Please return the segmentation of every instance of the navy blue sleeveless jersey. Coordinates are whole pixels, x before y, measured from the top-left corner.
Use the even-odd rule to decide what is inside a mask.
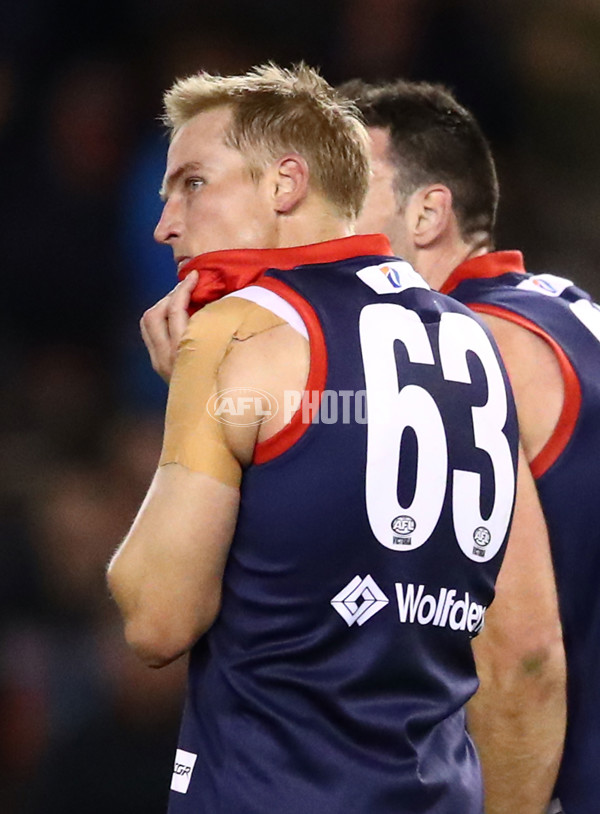
[[[568,717],[566,743],[556,790],[566,814],[598,814],[600,807],[600,628],[600,311],[587,293],[563,278],[548,274],[535,275],[525,274],[520,252],[500,252],[465,262],[456,270],[443,289],[459,300],[476,308],[514,321],[542,336],[554,349],[562,369],[565,386],[565,402],[556,432],[532,464],[549,531],[556,576],[567,659],[568,695]]]
[[[269,270],[258,283],[291,303],[308,327],[312,357],[305,405],[283,431],[257,448],[256,460],[244,473],[239,518],[224,577],[222,610],[213,626],[191,651],[187,694],[170,797],[169,814],[483,814],[480,767],[466,729],[463,706],[478,687],[469,640],[481,629],[484,610],[491,602],[513,508],[517,439],[515,410],[498,354],[478,318],[457,302],[429,289],[409,265],[392,257],[352,256],[341,261],[299,266],[290,271]]]

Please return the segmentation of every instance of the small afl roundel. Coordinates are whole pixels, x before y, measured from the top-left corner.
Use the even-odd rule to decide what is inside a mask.
[[[393,519],[391,526],[392,530],[398,534],[403,535],[411,534],[416,529],[416,523],[414,519],[407,515],[402,515]]]
[[[486,527],[477,527],[473,533],[473,537],[475,544],[481,547],[486,547],[490,543],[491,539],[491,534]]]

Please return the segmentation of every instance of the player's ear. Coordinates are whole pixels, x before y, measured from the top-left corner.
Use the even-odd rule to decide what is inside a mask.
[[[292,153],[284,156],[277,161],[273,168],[274,172],[274,181],[273,192],[275,211],[281,214],[288,214],[307,197],[309,185],[309,168],[305,159],[297,153]]]
[[[441,184],[434,184],[417,190],[411,197],[408,207],[409,222],[414,242],[418,248],[426,248],[436,242],[448,232],[454,215],[452,204],[452,194],[449,188]]]

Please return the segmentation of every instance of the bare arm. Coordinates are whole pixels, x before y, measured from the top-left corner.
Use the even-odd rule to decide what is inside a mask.
[[[222,576],[237,517],[239,494],[240,467],[220,428],[205,411],[208,398],[218,385],[218,370],[232,340],[231,322],[235,326],[237,317],[213,311],[198,315],[192,324],[186,314],[190,286],[186,280],[143,316],[141,327],[154,367],[173,383],[170,388],[161,461],[147,495],[129,532],[113,557],[108,570],[109,586],[123,616],[127,641],[139,656],[151,666],[163,666],[187,651],[212,624],[220,607]],[[247,434],[243,440],[252,448],[256,439],[256,427],[253,435]]]
[[[126,638],[139,657],[150,666],[160,667],[171,662],[187,651],[213,623],[220,605],[222,575],[237,516],[239,491],[218,481],[204,473],[192,471],[181,465],[174,463],[159,468],[130,531],[112,559],[108,574],[109,586],[124,618]]]
[[[519,327],[498,319],[489,318],[509,372],[516,398],[525,456],[521,454],[514,521],[506,554],[496,586],[496,597],[486,616],[485,628],[473,645],[481,686],[468,708],[469,726],[481,756],[486,794],[486,814],[544,814],[550,800],[562,753],[566,716],[566,669],[556,590],[547,531],[534,482],[527,464],[540,450],[554,428],[562,405],[562,382],[559,371],[542,340]]]
[[[220,607],[223,572],[236,525],[241,468],[251,462],[256,440],[262,440],[281,428],[279,413],[264,429],[253,413],[238,416],[239,424],[219,424],[207,413],[210,393],[226,388],[263,388],[281,400],[284,389],[304,387],[308,366],[307,341],[279,319],[250,303],[229,300],[204,309],[192,319],[183,337],[177,336],[177,356],[171,382],[161,463],[143,504],[127,536],[112,559],[108,573],[109,586],[124,618],[127,640],[139,656],[150,666],[162,667],[186,652],[212,626]],[[153,330],[158,362],[168,372],[173,337],[163,305]]]
[[[484,630],[472,643],[481,686],[468,707],[469,728],[479,751],[482,763],[486,796],[485,814],[544,814],[552,794],[563,746],[566,714],[565,691],[565,665],[555,586],[544,520],[540,508],[534,483],[526,463],[521,459],[514,521],[505,557],[496,586],[496,598],[487,612]]]

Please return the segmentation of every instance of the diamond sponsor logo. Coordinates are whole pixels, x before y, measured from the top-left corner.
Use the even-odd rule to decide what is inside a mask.
[[[368,620],[388,604],[388,599],[369,574],[363,579],[357,575],[331,600],[331,604],[349,626],[357,623],[360,627]]]
[[[468,591],[460,595],[457,590],[443,587],[434,594],[427,593],[424,584],[416,585],[412,583],[395,583],[394,587],[396,596],[398,619],[401,624],[415,624],[445,628],[468,633],[472,637],[478,634],[483,626],[486,607],[472,598]],[[356,623],[360,626],[390,603],[370,574],[363,578],[357,575],[331,600],[331,605],[350,627]]]

